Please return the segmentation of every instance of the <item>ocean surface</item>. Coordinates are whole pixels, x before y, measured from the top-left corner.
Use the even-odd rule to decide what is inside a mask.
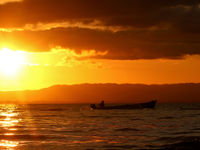
[[[160,149],[164,150],[173,149],[200,149],[200,104],[159,104],[158,102],[155,109],[129,110],[91,110],[87,104],[83,104],[41,105],[0,105],[0,150],[8,149],[11,150],[91,150],[113,150],[146,149]]]

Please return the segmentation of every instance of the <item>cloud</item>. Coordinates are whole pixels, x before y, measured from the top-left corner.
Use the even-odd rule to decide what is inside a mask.
[[[76,28],[57,28],[49,30],[41,31],[19,31],[11,32],[7,33],[3,32],[0,33],[0,39],[3,44],[9,41],[8,45],[14,45],[17,49],[33,51],[48,51],[55,47],[59,46],[63,48],[73,49],[76,53],[80,53],[85,50],[95,50],[99,54],[105,54],[103,55],[91,55],[90,57],[96,58],[109,59],[147,59],[166,58],[175,59],[183,57],[185,55],[200,54],[200,35],[196,33],[185,34],[179,31],[174,32],[170,31],[162,30],[151,30],[153,31],[145,30],[140,31],[136,30],[121,31],[117,32],[97,30],[86,29]]]
[[[99,20],[103,25],[108,26],[122,26],[143,27],[147,27],[154,26],[159,24],[166,23],[173,24],[173,22],[177,22],[181,21],[181,18],[185,18],[196,19],[192,17],[200,16],[199,9],[198,5],[200,2],[199,0],[169,0],[165,1],[155,0],[148,1],[144,0],[100,0],[96,1],[92,0],[72,0],[74,1],[68,0],[25,0],[21,2],[16,2],[10,3],[0,6],[0,15],[1,19],[0,24],[1,27],[12,26],[14,27],[21,26],[28,24],[47,23],[67,21],[89,23],[93,22],[95,20]],[[191,16],[190,13],[191,13],[197,16]]]
[[[24,0],[0,0],[0,5],[13,2],[20,2]]]
[[[108,59],[150,59],[163,58],[176,59],[181,58],[186,55],[200,54],[200,19],[200,15],[199,0],[168,0],[164,1],[158,0],[108,0],[72,0],[25,0],[23,1],[6,3],[0,6],[0,28],[2,28],[0,34],[1,45],[12,45],[17,48],[32,51],[48,51],[58,46],[68,49],[72,49],[79,53],[84,50],[94,50],[101,53],[107,52],[107,55],[97,55],[89,57]],[[4,32],[9,30],[10,33]]]
[[[24,61],[21,63],[25,66],[40,67],[55,67],[57,66],[76,67],[95,68],[103,68],[102,63],[96,60],[92,60],[86,59],[95,56],[104,55],[107,53],[101,53],[94,51],[96,50],[86,51],[82,51],[82,52],[78,54],[73,50],[67,49],[63,49],[59,47],[57,47],[52,49],[50,50],[52,51],[40,52],[35,52],[11,51],[14,53],[22,53],[23,55]],[[3,61],[10,61],[9,59],[3,60],[1,60],[3,57],[3,54],[1,59],[0,58],[0,62]],[[2,64],[5,69],[5,63],[2,63]],[[7,50],[5,47],[4,50]],[[20,62],[23,60],[19,60]],[[0,66],[1,68],[1,64]]]
[[[0,31],[6,32],[21,31],[39,31],[50,30],[56,28],[81,28],[97,30],[109,30],[113,32],[128,30],[130,29],[129,27],[113,26],[105,26],[101,24],[102,23],[97,20],[93,20],[95,21],[90,23],[85,24],[82,22],[60,22],[46,23],[28,24],[24,25],[26,26],[20,27],[16,27],[4,28],[0,28]]]

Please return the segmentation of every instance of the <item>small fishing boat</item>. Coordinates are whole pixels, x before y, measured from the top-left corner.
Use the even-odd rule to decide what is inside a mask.
[[[95,104],[91,104],[90,107],[93,109],[107,110],[110,109],[138,109],[151,108],[155,108],[155,106],[157,102],[157,100],[151,100],[153,101],[142,103],[130,104],[122,105],[106,106],[105,106],[101,104],[99,105],[101,106],[96,106]]]

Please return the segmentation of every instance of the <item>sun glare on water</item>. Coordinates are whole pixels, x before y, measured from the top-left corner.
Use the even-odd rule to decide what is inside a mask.
[[[2,48],[0,51],[0,72],[5,75],[15,75],[20,68],[25,64],[25,59],[24,55],[22,51],[14,51],[10,49],[6,48]]]

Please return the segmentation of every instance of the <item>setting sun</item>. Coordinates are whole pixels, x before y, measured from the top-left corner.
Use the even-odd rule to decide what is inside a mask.
[[[200,149],[200,69],[198,69],[200,65],[200,0],[64,0],[0,0],[0,150],[9,149],[13,150],[34,149],[77,150],[82,149],[86,150],[125,149]]]
[[[2,48],[0,51],[0,70],[2,74],[7,75],[14,75],[22,66],[25,62],[25,59],[22,51],[14,51],[10,49],[6,48]]]

